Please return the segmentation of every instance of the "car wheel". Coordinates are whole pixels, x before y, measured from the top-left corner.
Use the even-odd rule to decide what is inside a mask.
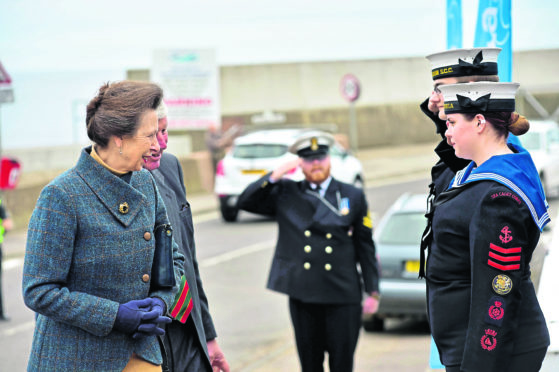
[[[221,197],[220,200],[220,209],[223,220],[227,222],[234,222],[237,220],[238,212],[238,207],[229,205],[229,198],[231,197]]]
[[[363,321],[363,327],[365,331],[374,332],[380,332],[384,330],[384,319],[376,316],[372,316],[371,318],[365,321]]]
[[[353,183],[354,186],[358,188],[363,189],[364,187],[364,182],[361,176],[359,174],[355,179]]]

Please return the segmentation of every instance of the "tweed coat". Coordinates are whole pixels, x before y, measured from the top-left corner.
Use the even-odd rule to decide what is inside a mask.
[[[366,199],[363,191],[351,185],[332,179],[322,199],[317,193],[308,189],[308,181],[297,182],[287,179],[281,179],[273,183],[269,181],[270,173],[248,186],[238,198],[238,207],[249,212],[275,216],[279,226],[278,240],[268,279],[268,288],[307,303],[322,304],[360,304],[362,299],[363,284],[367,293],[378,291],[379,273],[372,234],[372,225]],[[357,269],[357,263],[361,267],[361,273]]]
[[[182,169],[178,160],[173,154],[163,153],[159,168],[151,171],[153,175],[167,209],[168,216],[174,230],[174,237],[179,247],[179,251],[185,256],[184,267],[186,278],[192,292],[193,308],[189,316],[189,321],[193,321],[194,327],[190,327],[175,320],[171,325],[166,325],[165,343],[168,351],[170,347],[172,371],[184,371],[190,360],[189,356],[198,351],[195,350],[185,350],[182,345],[195,345],[200,344],[205,356],[205,367],[199,366],[197,372],[203,368],[208,371],[212,371],[207,349],[206,341],[217,337],[209,309],[208,301],[204,291],[198,267],[191,207],[186,198],[186,191]],[[196,337],[199,342],[189,343],[183,339]],[[195,335],[188,331],[194,329]],[[194,368],[189,364],[189,368]]]
[[[133,172],[128,183],[110,172],[89,155],[91,147],[82,150],[77,165],[56,178],[43,189],[29,223],[23,278],[23,295],[26,306],[38,313],[28,367],[28,371],[122,371],[133,352],[156,365],[163,361],[157,337],[148,337],[135,341],[129,335],[113,330],[119,304],[154,296],[160,297],[170,308],[178,287],[150,292],[150,278],[155,244],[153,236],[154,226],[168,222],[166,211],[153,178],[148,171]],[[183,273],[183,257],[178,251],[177,245],[173,243],[175,274],[178,284]],[[123,202],[128,203],[128,211],[122,209]]]

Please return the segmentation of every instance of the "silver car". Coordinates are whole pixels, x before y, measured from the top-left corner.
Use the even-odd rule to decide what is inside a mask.
[[[406,193],[399,197],[391,206],[380,221],[374,231],[374,238],[381,270],[380,287],[381,297],[378,312],[372,316],[364,316],[363,323],[365,330],[372,331],[383,331],[385,319],[394,317],[399,318],[409,317],[421,320],[426,320],[426,288],[425,281],[418,279],[419,268],[420,242],[422,234],[426,226],[426,219],[425,215],[427,194],[412,194]]]

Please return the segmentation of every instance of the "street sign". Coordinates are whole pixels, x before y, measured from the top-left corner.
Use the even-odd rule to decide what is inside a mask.
[[[345,74],[342,78],[340,85],[340,90],[343,97],[345,99],[349,102],[354,102],[359,98],[360,94],[360,84],[358,80],[354,75],[350,74]]]
[[[9,103],[14,102],[14,98],[13,91],[11,83],[12,82],[11,78],[4,68],[0,61],[0,103]]]

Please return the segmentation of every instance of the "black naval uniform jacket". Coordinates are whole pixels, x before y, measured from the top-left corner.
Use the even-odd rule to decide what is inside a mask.
[[[307,181],[296,182],[284,178],[273,183],[269,181],[270,173],[248,186],[238,199],[238,207],[247,211],[276,217],[279,226],[278,239],[269,275],[267,287],[272,290],[286,294],[295,299],[308,303],[325,304],[360,303],[362,299],[362,280],[367,294],[379,290],[378,281],[379,277],[374,244],[372,238],[372,224],[365,196],[362,190],[332,178],[323,200],[316,191],[309,190]],[[361,276],[357,268],[357,262],[361,267]]]
[[[422,236],[420,255],[421,260],[420,271],[420,277],[424,277],[425,250],[430,250],[430,246],[432,239],[432,220],[434,211],[433,202],[437,196],[446,189],[454,177],[456,173],[466,167],[470,162],[470,160],[459,158],[455,155],[454,148],[447,143],[445,135],[446,127],[446,121],[439,119],[438,115],[428,110],[428,98],[420,106],[421,110],[428,118],[432,120],[436,127],[436,132],[443,138],[434,150],[439,158],[438,162],[431,168],[431,182],[429,186],[428,205],[428,209],[426,214],[427,220],[427,226]]]
[[[548,347],[549,336],[530,276],[530,261],[539,238],[540,232],[525,202],[508,188],[494,181],[480,181],[470,183],[441,193],[436,200],[432,227],[434,234],[426,270],[428,309],[431,330],[444,366],[461,365],[461,371],[507,371],[507,364],[513,355]]]

